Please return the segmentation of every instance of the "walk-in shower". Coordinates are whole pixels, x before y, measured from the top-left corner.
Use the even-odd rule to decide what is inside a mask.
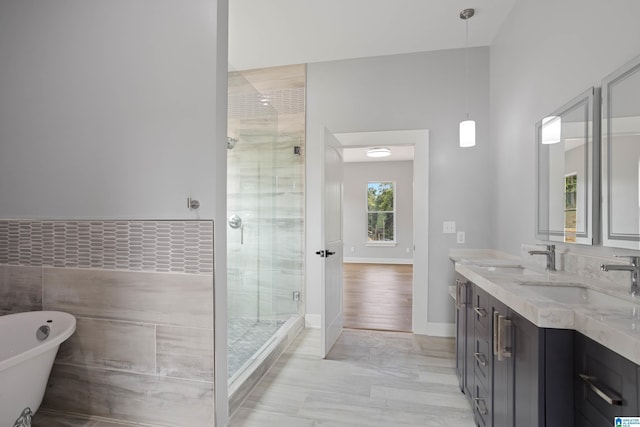
[[[302,254],[300,250],[303,237],[302,222],[296,222],[297,234],[292,240],[290,232],[290,213],[304,198],[292,198],[291,194],[301,188],[297,171],[302,165],[300,157],[295,155],[289,141],[279,138],[277,110],[238,72],[230,72],[229,77],[229,92],[227,154],[227,198],[228,334],[229,355],[228,360],[230,385],[234,383],[259,358],[260,354],[274,338],[274,334],[290,319],[299,315],[298,301],[294,301],[294,293],[299,292],[302,279]]]

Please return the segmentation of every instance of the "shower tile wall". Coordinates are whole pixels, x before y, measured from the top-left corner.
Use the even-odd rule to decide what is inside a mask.
[[[59,349],[42,408],[163,426],[213,425],[213,223],[209,221],[0,221],[0,314],[33,310],[59,310],[73,313],[77,319],[77,332]]]

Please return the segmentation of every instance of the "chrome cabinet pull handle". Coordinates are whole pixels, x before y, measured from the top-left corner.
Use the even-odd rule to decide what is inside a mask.
[[[501,361],[505,358],[510,358],[512,355],[511,347],[506,344],[505,339],[506,335],[507,337],[507,333],[506,329],[512,325],[512,321],[504,316],[500,316],[498,320],[499,324],[500,338],[499,342],[500,346],[499,347],[500,354],[502,357]]]
[[[468,285],[458,279],[456,279],[456,307],[459,311],[460,310],[466,305],[466,296],[464,299],[462,298],[463,292],[463,288],[464,290],[464,294],[466,295],[466,289]]]
[[[597,386],[595,382],[596,378],[585,374],[579,374],[579,376],[589,387],[595,394],[610,405],[615,406],[622,406],[623,402],[620,396],[607,394],[604,390]]]
[[[479,364],[484,367],[488,366],[487,365],[487,361],[486,357],[483,353],[479,352],[475,352],[474,355],[474,357]]]
[[[473,398],[476,410],[482,415],[487,415],[488,413],[488,411],[486,407],[486,404],[482,398]],[[480,402],[483,402],[484,406],[485,407],[481,409],[480,406]]]
[[[485,317],[487,316],[487,312],[485,308],[481,307],[475,307],[473,308],[477,315],[481,317]]]
[[[493,316],[493,322],[492,326],[493,334],[493,352],[494,356],[498,356],[499,343],[498,328],[498,319],[500,315],[498,311],[494,311]]]

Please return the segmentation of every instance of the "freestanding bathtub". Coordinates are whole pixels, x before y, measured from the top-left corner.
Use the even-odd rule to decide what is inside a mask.
[[[34,311],[0,316],[0,427],[29,426],[31,415],[36,412],[42,401],[52,366],[60,344],[74,333],[76,326],[76,318],[68,313],[53,311]]]

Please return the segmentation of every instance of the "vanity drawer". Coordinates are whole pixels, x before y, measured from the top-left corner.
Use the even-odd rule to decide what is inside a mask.
[[[474,390],[474,394],[472,402],[474,413],[474,417],[478,426],[492,426],[491,413],[491,395],[483,385],[477,382],[475,383]]]
[[[491,335],[491,299],[488,293],[476,286],[474,289],[472,304],[472,314],[474,318],[474,322],[477,333],[488,339]]]
[[[637,365],[600,344],[581,334],[575,333],[575,374],[574,378],[575,394],[576,419],[583,417],[589,420],[593,426],[611,426],[614,416],[638,416],[638,402]]]
[[[484,337],[476,336],[473,349],[474,365],[474,369],[476,380],[481,382],[486,388],[490,388],[491,380],[491,348],[489,343]]]

